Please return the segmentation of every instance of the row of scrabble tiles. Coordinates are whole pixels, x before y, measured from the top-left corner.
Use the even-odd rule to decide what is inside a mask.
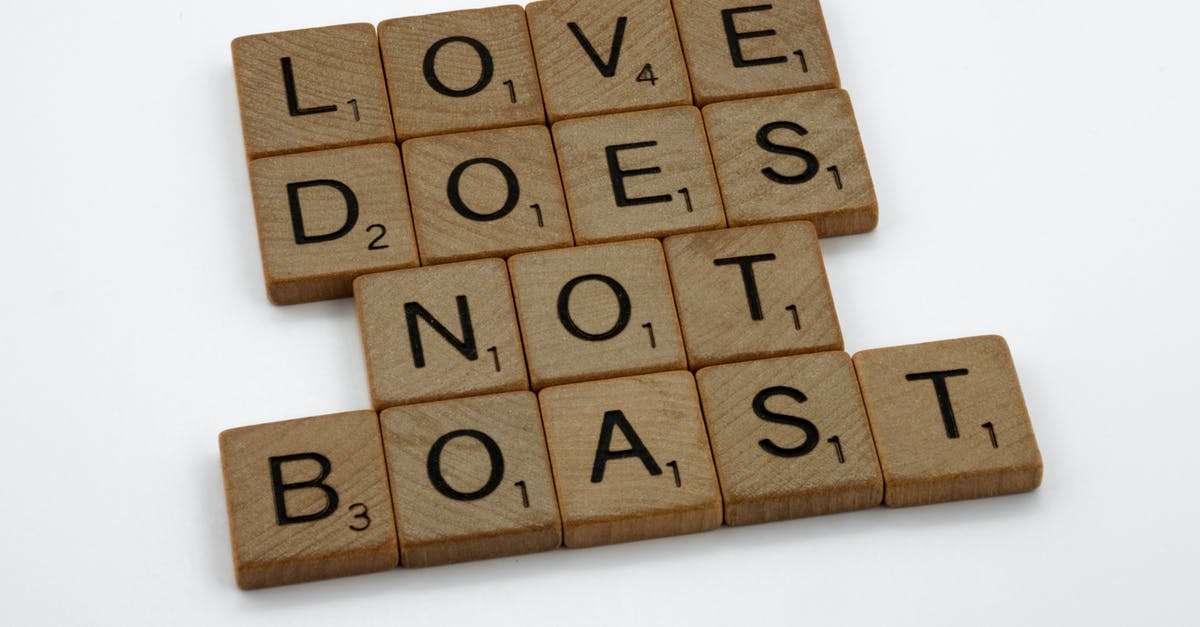
[[[348,413],[239,428],[222,433],[220,439],[237,581],[245,589],[406,567],[420,567],[567,547],[586,547],[747,524],[862,509],[879,505],[908,506],[1029,491],[1041,484],[1042,462],[1006,342],[995,335],[845,354],[828,352],[714,366],[697,372],[676,371],[549,387],[539,393],[513,392]]]
[[[815,231],[808,222],[792,222],[672,236],[661,241],[650,239],[523,253],[507,260],[489,259],[370,274],[353,283],[374,408],[483,394],[544,388],[549,386],[668,370],[694,370],[712,365],[778,356],[843,349],[843,339]]]
[[[389,143],[268,157],[250,162],[250,173],[268,292],[273,302],[285,304],[349,296],[353,278],[365,273],[490,257],[506,257],[530,251],[676,234],[787,220],[809,220],[821,236],[867,232],[877,225],[878,205],[849,97],[843,90],[835,89],[718,103],[701,110],[685,106],[572,119],[553,125],[484,130],[407,140],[401,150]]]
[[[232,47],[248,157],[253,158],[300,151],[395,141],[452,132],[555,122],[569,118],[680,105],[703,105],[726,100],[837,87],[841,84],[818,0],[781,0],[755,5],[717,0],[548,0],[530,4],[526,10],[514,5],[387,20],[378,25],[354,24],[248,36],[234,40]]]

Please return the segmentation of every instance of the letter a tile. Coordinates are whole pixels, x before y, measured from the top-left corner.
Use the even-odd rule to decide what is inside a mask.
[[[354,281],[355,295],[373,403],[377,409],[413,403],[475,395],[528,389],[525,364],[504,260],[490,259],[366,275]]]
[[[536,396],[528,391],[405,406],[384,411],[381,418],[399,536],[402,566],[419,567],[521,554],[557,548],[561,542],[561,525]]]
[[[377,415],[370,411],[359,411],[231,429],[219,436],[237,582],[241,588],[251,589],[387,570],[398,564],[397,542]]]
[[[872,437],[851,360],[845,352],[830,352],[710,367],[696,374],[724,500],[726,523],[733,526],[876,507],[883,500],[883,483]]]
[[[840,350],[844,345],[817,238],[811,223],[794,222],[674,236],[664,241],[690,367],[694,369],[721,363],[790,354]]]
[[[380,144],[265,158],[250,162],[250,175],[268,297],[276,304],[292,304],[352,296],[352,279],[362,274],[418,266],[418,257],[399,152],[394,144]]]
[[[854,360],[885,480],[885,503],[890,506],[910,506],[1031,491],[1041,485],[1042,461],[1007,343],[1000,336],[984,336],[857,352]]]
[[[540,402],[563,521],[565,546],[585,547],[702,531],[719,527],[722,515],[721,499],[692,375],[687,372],[672,372],[548,388],[540,393]]]
[[[375,30],[371,24],[349,24],[327,27],[245,36],[231,42],[247,157],[252,159],[279,154],[392,141],[394,137],[386,87]]]

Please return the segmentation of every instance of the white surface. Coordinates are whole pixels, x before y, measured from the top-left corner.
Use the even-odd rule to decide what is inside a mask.
[[[228,44],[237,35],[485,5],[479,2],[208,2],[4,3],[0,16],[4,81],[0,107],[3,207],[0,435],[0,623],[240,625],[488,623],[745,624],[1196,624],[1197,535],[1197,295],[1197,145],[1200,140],[1200,11],[1192,0],[1096,1],[826,0],[826,14],[845,86],[853,96],[883,212],[877,233],[825,242],[826,261],[849,350],[994,332],[1005,335],[1012,346],[1045,462],[1045,485],[1034,494],[905,510],[877,510],[617,546],[375,575],[248,593],[234,587],[217,448],[217,432],[233,426],[367,407],[369,400],[352,302],[276,308],[264,296]]]

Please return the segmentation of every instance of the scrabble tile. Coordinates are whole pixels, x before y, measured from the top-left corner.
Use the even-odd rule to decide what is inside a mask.
[[[909,506],[1030,491],[1041,485],[1042,461],[1007,343],[999,336],[984,336],[858,352],[854,360],[884,475],[886,505]]]
[[[849,96],[839,89],[709,105],[703,112],[729,224],[740,225],[799,219],[812,221],[821,237],[868,232],[876,227],[879,207]]]
[[[513,290],[533,389],[577,381],[686,368],[686,360],[660,242],[653,240],[636,241],[521,254],[509,259]]]
[[[373,403],[377,409],[413,403],[484,394],[528,389],[528,379],[504,260],[489,259],[362,276],[353,283]]]
[[[715,366],[699,371],[696,376],[723,496],[726,523],[732,526],[863,509],[880,505],[883,498],[883,480],[850,355],[840,351]]]
[[[473,132],[410,140],[402,146],[422,264],[431,264],[485,257],[507,257],[516,253],[551,248],[569,247],[574,243],[553,147],[548,129],[544,125]]]
[[[418,250],[413,232],[399,151],[394,144],[388,143],[265,158],[250,162],[250,176],[268,296],[276,304],[291,304],[352,296],[352,279],[360,274],[418,266]]]
[[[237,581],[240,588],[251,589],[386,570],[398,565],[398,550],[378,421],[374,411],[358,411],[233,429],[220,434],[220,445]]]
[[[420,567],[550,550],[561,544],[561,525],[536,396],[528,391],[406,406],[383,411],[381,419],[399,537],[401,564],[406,567]]]
[[[700,106],[718,101],[839,87],[839,78],[819,0],[775,0],[770,3],[753,4],[728,0],[672,0],[696,102]]]
[[[238,37],[231,43],[246,151],[250,159],[285,153],[391,141],[394,137],[387,91],[374,28],[371,24],[348,24],[343,25]]]
[[[672,234],[725,227],[726,222],[711,158],[705,139],[702,119],[697,109],[688,107],[626,113],[560,122],[552,127],[576,240],[580,243],[596,243],[644,237],[661,237]]]
[[[388,20],[379,24],[379,40],[389,88],[397,138],[402,141],[414,137],[470,130],[545,123],[541,92],[523,9],[515,4],[475,10],[466,10]]]
[[[844,345],[815,230],[808,222],[789,222],[675,236],[663,241],[690,368],[695,369],[715,364],[791,354],[838,350]]]
[[[671,372],[548,388],[540,393],[540,403],[564,527],[564,544],[569,547],[584,547],[709,530],[720,526],[722,514],[720,494],[692,375],[687,372]]]
[[[568,118],[676,105],[692,105],[692,96],[683,56],[668,0],[547,0],[528,4],[526,11],[547,114],[551,123]]]

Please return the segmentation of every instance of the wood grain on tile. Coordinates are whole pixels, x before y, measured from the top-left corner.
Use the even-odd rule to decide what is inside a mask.
[[[472,132],[410,140],[402,146],[422,264],[431,264],[485,257],[507,257],[517,253],[550,248],[570,247],[574,243],[553,147],[548,129],[542,125]]]
[[[695,369],[716,364],[782,355],[842,349],[842,337],[815,230],[809,222],[789,222],[675,236],[663,241],[690,368]]]
[[[360,274],[419,265],[399,151],[392,143],[270,157],[250,162],[250,176],[268,296],[275,304],[292,304],[352,296],[352,280]]]
[[[692,83],[696,103],[701,106],[719,101],[818,89],[836,88],[841,84],[819,0],[774,0],[770,3],[741,3],[728,0],[674,0],[673,5]]]
[[[721,499],[692,375],[687,372],[671,372],[548,388],[540,393],[540,402],[563,521],[565,546],[584,547],[701,531],[719,527],[722,515]]]
[[[373,403],[379,409],[406,404],[475,395],[528,389],[525,364],[504,260],[487,259],[362,276],[353,283]]]
[[[661,237],[672,234],[725,227],[726,220],[700,113],[693,107],[677,107],[570,120],[554,124],[553,132],[576,240],[580,243],[596,243],[646,237]]]
[[[383,411],[381,419],[403,567],[419,567],[506,556],[553,549],[561,544],[561,525],[536,396],[529,392],[513,392],[400,407]]]
[[[374,27],[368,23],[342,25],[238,37],[231,43],[246,152],[250,159],[285,153],[391,141],[394,137],[386,87]]]
[[[545,123],[542,99],[524,12],[517,4],[386,20],[379,25],[379,39],[389,88],[397,138],[402,141],[414,137],[470,130]]]
[[[656,239],[520,254],[509,259],[514,293],[533,389],[577,381],[686,368],[686,360],[661,245]]]
[[[692,105],[692,95],[669,0],[545,0],[527,5],[527,16],[548,118],[551,123],[567,118],[676,105]]]
[[[883,500],[883,482],[872,436],[849,354],[842,352],[829,352],[717,366],[703,369],[696,375],[725,507],[725,522],[733,526],[877,507]]]
[[[392,569],[398,564],[397,542],[378,422],[375,412],[360,411],[232,429],[219,436],[237,582],[245,590]]]
[[[884,475],[886,505],[909,506],[1030,491],[1041,485],[1042,461],[1007,343],[1000,336],[984,336],[857,352],[854,360]]]
[[[878,220],[878,203],[849,96],[842,90],[821,91],[714,104],[704,108],[704,117],[729,224],[740,225],[799,219],[812,221],[822,237],[866,232],[875,228]]]

